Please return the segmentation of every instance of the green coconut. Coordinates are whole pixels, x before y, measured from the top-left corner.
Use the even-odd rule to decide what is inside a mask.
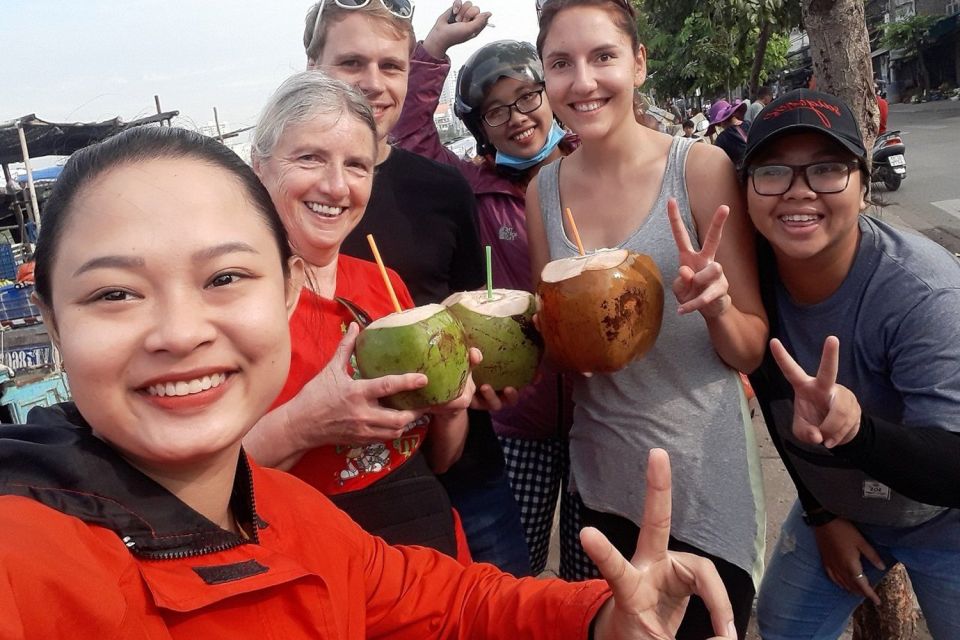
[[[533,380],[543,353],[543,341],[533,324],[533,316],[536,311],[536,298],[529,292],[516,290],[496,289],[489,298],[486,290],[454,293],[443,302],[463,326],[469,346],[478,348],[483,354],[483,362],[473,370],[473,378],[477,385],[488,384],[497,391],[509,387],[520,388],[530,384]]]
[[[468,349],[463,329],[457,319],[442,305],[430,304],[386,316],[369,324],[358,336],[355,349],[358,369],[362,377],[369,379],[392,374],[423,373],[428,377],[428,384],[420,389],[401,392],[380,400],[383,405],[395,409],[417,409],[450,402],[462,393],[469,371]]]
[[[538,294],[540,301],[539,324],[550,359],[564,370],[599,373],[618,371],[653,347],[661,327],[664,303],[664,290],[661,275],[654,261],[648,256],[621,249],[602,249],[583,256],[561,259],[548,263],[542,271]]]

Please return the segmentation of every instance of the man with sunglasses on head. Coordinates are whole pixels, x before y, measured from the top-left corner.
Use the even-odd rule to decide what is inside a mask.
[[[750,376],[772,438],[798,490],[799,501],[787,519],[760,588],[757,609],[760,634],[767,640],[838,638],[854,609],[865,598],[879,602],[873,587],[896,561],[905,565],[934,638],[960,638],[960,455],[960,344],[956,329],[960,306],[960,265],[952,255],[926,238],[905,233],[864,214],[869,183],[867,152],[851,109],[833,95],[802,89],[778,98],[757,115],[748,135],[743,174],[750,217],[763,239],[758,242],[760,281],[772,339],[762,365]]]
[[[484,261],[479,240],[472,189],[457,170],[391,145],[389,137],[400,116],[406,94],[411,54],[416,44],[412,26],[413,0],[322,0],[310,8],[305,19],[304,44],[309,68],[319,69],[362,90],[373,108],[377,126],[379,157],[371,197],[364,216],[342,246],[341,253],[365,259],[373,259],[365,235],[374,234],[385,263],[400,274],[418,305],[440,302],[452,292],[481,288],[485,280]],[[529,574],[529,556],[520,521],[520,513],[505,475],[503,456],[487,411],[469,410],[469,432],[461,459],[440,478],[461,518],[473,560],[491,563],[515,575]]]

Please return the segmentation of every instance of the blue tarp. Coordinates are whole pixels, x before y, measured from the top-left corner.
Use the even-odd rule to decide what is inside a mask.
[[[55,180],[62,171],[63,167],[59,165],[56,165],[32,171],[34,181],[49,180]],[[27,174],[23,174],[17,177],[17,181],[21,184],[27,184]]]

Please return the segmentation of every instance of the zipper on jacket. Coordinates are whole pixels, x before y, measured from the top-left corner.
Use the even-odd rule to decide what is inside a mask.
[[[125,536],[121,539],[131,551],[141,557],[153,560],[177,560],[222,552],[246,544],[259,544],[259,517],[256,510],[256,500],[254,491],[253,474],[245,454],[244,453],[240,463],[247,477],[247,488],[251,519],[252,535],[250,539],[246,539],[236,534],[233,540],[216,545],[210,545],[198,548],[183,548],[166,551],[141,551],[131,536]]]

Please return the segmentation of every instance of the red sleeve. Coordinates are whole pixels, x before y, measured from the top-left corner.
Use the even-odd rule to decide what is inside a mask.
[[[590,624],[601,606],[611,595],[605,582],[598,580],[570,584],[558,579],[517,579],[488,564],[476,563],[464,567],[451,558],[421,547],[386,546],[381,540],[366,536],[367,637],[387,640],[408,640],[424,638],[486,638],[492,640],[514,640],[518,638],[553,640],[588,637]]]

